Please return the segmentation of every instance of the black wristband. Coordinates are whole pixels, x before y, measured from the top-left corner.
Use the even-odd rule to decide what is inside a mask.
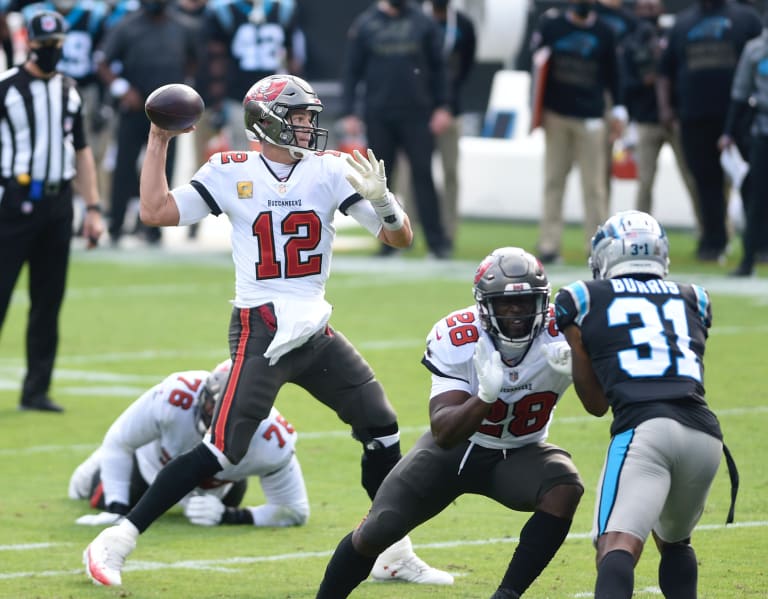
[[[100,204],[92,204],[86,206],[86,211],[89,212],[95,212],[102,213],[102,208]]]
[[[117,514],[125,516],[130,510],[129,506],[118,502],[112,502],[107,506],[106,511]]]
[[[253,517],[250,510],[242,508],[227,507],[222,518],[222,524],[231,524],[235,525],[248,524],[253,524]]]

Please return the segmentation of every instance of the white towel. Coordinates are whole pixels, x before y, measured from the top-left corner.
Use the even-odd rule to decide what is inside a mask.
[[[277,331],[272,341],[263,356],[269,359],[270,366],[275,365],[282,356],[305,343],[308,339],[327,325],[333,308],[325,299],[310,301],[281,298],[273,301],[275,314],[277,322]]]

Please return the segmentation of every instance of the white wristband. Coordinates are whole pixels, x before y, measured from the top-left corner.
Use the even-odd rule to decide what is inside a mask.
[[[404,223],[404,212],[396,198],[391,192],[388,191],[382,200],[371,200],[371,203],[381,221],[384,228],[388,230],[397,230],[401,229]]]
[[[109,87],[110,94],[115,98],[118,99],[122,98],[129,90],[131,86],[127,80],[123,78],[115,78],[111,83]]]

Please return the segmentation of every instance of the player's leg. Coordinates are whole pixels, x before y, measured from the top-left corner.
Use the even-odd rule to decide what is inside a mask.
[[[473,460],[468,461],[468,476],[473,476],[473,491],[487,496],[513,510],[534,512],[521,529],[517,546],[494,596],[499,599],[520,597],[548,565],[566,538],[575,512],[583,492],[583,484],[576,468],[567,452],[551,444],[542,443],[528,445],[521,448],[507,451],[505,456],[501,451],[476,448]]]
[[[357,529],[345,537],[339,544],[326,569],[324,578],[317,595],[317,599],[339,599],[347,596],[369,575],[379,555],[406,535],[411,530],[440,512],[461,493],[461,480],[457,473],[465,446],[443,451],[435,445],[431,433],[427,432],[416,443],[413,449],[401,460],[384,481],[374,499],[370,512]],[[397,567],[389,567],[385,572],[385,579],[397,579]],[[406,557],[398,567],[410,568]]]
[[[595,599],[632,597],[634,583],[634,567],[642,552],[644,543],[662,511],[671,483],[668,450],[670,444],[668,423],[674,422],[668,419],[657,418],[643,422],[638,426],[614,436],[610,443],[599,483],[592,534],[596,548],[597,579],[595,585]]]
[[[247,450],[252,436],[262,419],[269,414],[278,390],[285,380],[286,373],[280,364],[270,368],[263,354],[274,332],[260,309],[240,309],[234,308],[230,322],[230,353],[234,356],[232,368],[221,400],[216,407],[209,432],[201,443],[189,451],[176,457],[163,468],[145,493],[120,524],[104,530],[85,550],[84,559],[88,575],[97,583],[107,585],[121,585],[121,570],[125,559],[135,546],[139,534],[143,532],[159,517],[178,502],[201,482],[215,474],[230,463],[238,463]]]
[[[677,440],[678,459],[667,499],[653,533],[660,555],[659,572],[659,584],[664,596],[679,599],[695,599],[697,595],[698,568],[696,555],[690,541],[691,535],[703,511],[708,494],[719,466],[722,454],[722,444],[720,440],[700,431],[688,428],[676,422],[669,421],[670,437]]]
[[[307,522],[310,512],[309,500],[299,461],[294,454],[289,463],[276,472],[259,478],[266,503],[259,506],[246,508],[250,514],[254,526],[298,526],[303,525]]]
[[[354,437],[363,444],[361,482],[368,495],[372,499],[381,483],[401,457],[399,428],[395,411],[389,402],[381,385],[376,379],[370,366],[341,333],[330,330],[325,334],[312,338],[300,352],[313,356],[313,361],[293,382],[304,388],[322,403],[334,410],[343,421],[352,427]]]

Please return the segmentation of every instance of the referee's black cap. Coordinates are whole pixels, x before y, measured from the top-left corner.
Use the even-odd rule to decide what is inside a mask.
[[[54,11],[42,11],[35,14],[31,19],[27,28],[28,38],[29,41],[45,41],[55,39],[64,39],[67,26],[63,16]]]

